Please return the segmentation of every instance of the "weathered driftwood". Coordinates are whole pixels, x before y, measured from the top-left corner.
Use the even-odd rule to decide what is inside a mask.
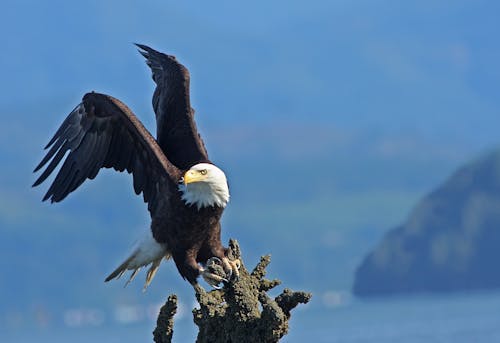
[[[265,279],[266,268],[270,262],[270,256],[264,256],[250,274],[242,262],[239,245],[235,240],[231,240],[229,258],[241,261],[240,276],[236,282],[225,285],[223,289],[206,292],[202,287],[197,287],[196,296],[201,308],[193,310],[194,321],[200,330],[196,339],[198,343],[263,342],[278,342],[288,331],[288,323],[292,310],[300,303],[307,303],[311,297],[311,293],[301,292],[296,292],[286,289],[274,299],[269,296],[267,292],[281,283],[278,279],[272,280]],[[162,308],[158,317],[157,326],[154,332],[154,339],[156,343],[162,343],[171,342],[173,330],[173,317],[175,313],[177,299],[174,294],[168,298],[167,302]],[[219,272],[215,268],[214,272]]]

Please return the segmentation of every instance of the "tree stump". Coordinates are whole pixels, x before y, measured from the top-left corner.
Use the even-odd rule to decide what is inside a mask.
[[[237,281],[227,284],[221,289],[215,289],[207,292],[200,286],[195,289],[200,308],[193,310],[194,322],[198,327],[199,331],[196,342],[201,343],[230,343],[235,342],[246,343],[277,342],[288,333],[288,324],[291,314],[291,310],[301,303],[307,303],[311,297],[311,293],[301,292],[295,292],[285,288],[283,292],[275,298],[271,298],[267,292],[281,283],[278,279],[271,280],[265,279],[266,269],[270,262],[270,255],[264,256],[250,274],[246,268],[241,258],[240,248],[236,240],[230,240],[228,258],[241,260],[240,276]],[[173,295],[168,298],[167,302],[162,308],[158,317],[157,326],[154,332],[154,342],[159,343],[171,342],[173,330],[173,317],[175,313],[177,297]]]

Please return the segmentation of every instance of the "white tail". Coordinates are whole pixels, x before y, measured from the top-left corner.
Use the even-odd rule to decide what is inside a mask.
[[[132,251],[132,254],[117,268],[105,279],[105,283],[113,279],[118,279],[128,270],[134,270],[125,284],[126,286],[133,280],[141,268],[150,264],[152,264],[147,273],[143,291],[148,287],[155,275],[163,258],[170,258],[169,252],[165,244],[161,244],[155,241],[150,230],[148,230],[147,234],[138,242]]]

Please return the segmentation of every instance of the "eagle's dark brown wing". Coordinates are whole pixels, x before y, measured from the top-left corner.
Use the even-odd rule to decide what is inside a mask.
[[[152,71],[152,77],[157,86],[154,92],[152,101],[157,123],[157,141],[164,153],[174,165],[183,170],[187,169],[197,163],[208,162],[208,155],[202,139],[198,133],[194,119],[194,111],[191,107],[189,89],[190,78],[188,70],[171,55],[164,54],[144,45],[137,44],[140,53],[146,58],[146,62]]]
[[[160,187],[165,192],[165,186],[173,191],[180,173],[178,169],[169,162],[162,152],[155,140],[126,105],[111,96],[97,93],[87,93],[80,104],[71,112],[45,148],[50,150],[35,169],[37,171],[50,161],[47,167],[32,186],[37,186],[46,179],[69,151],[69,153],[43,200],[60,201],[77,188],[87,179],[94,179],[101,168],[113,168],[118,171],[126,170],[133,175],[133,184],[136,194],[143,193],[144,199],[147,203],[150,210],[156,207],[157,197]]]

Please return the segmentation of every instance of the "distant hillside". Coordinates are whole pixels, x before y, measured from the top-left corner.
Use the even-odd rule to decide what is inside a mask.
[[[367,256],[357,270],[353,290],[357,296],[372,296],[397,293],[430,292],[441,292],[465,290],[500,288],[500,272],[498,268],[500,257],[500,182],[500,150],[467,165],[457,171],[450,179],[420,202],[403,225],[389,232],[373,252]]]

